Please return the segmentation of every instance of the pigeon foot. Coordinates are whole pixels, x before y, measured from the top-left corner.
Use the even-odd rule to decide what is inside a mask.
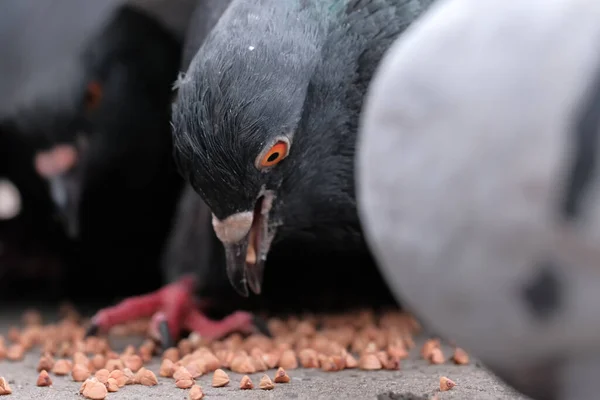
[[[144,317],[151,317],[150,334],[154,339],[158,340],[164,349],[174,346],[182,331],[185,330],[195,332],[203,338],[210,340],[221,338],[232,332],[250,333],[258,330],[268,334],[265,323],[249,313],[240,311],[233,313],[218,321],[210,319],[202,313],[201,308],[194,295],[195,283],[195,278],[191,276],[185,276],[177,281],[167,285],[153,293],[127,298],[114,306],[103,309],[96,313],[85,336],[95,335],[99,332],[106,332],[113,326]]]

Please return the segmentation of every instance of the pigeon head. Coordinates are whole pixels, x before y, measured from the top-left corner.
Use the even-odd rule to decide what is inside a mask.
[[[317,196],[318,185],[311,186],[314,193],[302,192],[317,180],[318,165],[326,165],[333,155],[325,140],[309,140],[306,134],[306,99],[310,92],[314,72],[321,59],[320,53],[324,31],[323,18],[315,18],[313,8],[299,9],[283,2],[273,2],[272,6],[256,6],[234,1],[194,57],[186,73],[178,82],[178,97],[173,110],[173,128],[176,160],[183,175],[211,209],[215,233],[225,246],[228,276],[239,294],[248,295],[247,283],[254,293],[260,294],[264,263],[275,235],[280,239],[283,233],[299,229],[298,220],[309,221],[310,206],[307,201],[304,208],[297,207],[299,199]]]

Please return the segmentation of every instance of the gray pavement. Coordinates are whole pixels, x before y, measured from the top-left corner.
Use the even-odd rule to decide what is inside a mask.
[[[438,393],[439,400],[527,400],[502,384],[474,361],[468,366],[457,366],[450,364],[433,366],[418,358],[418,349],[413,349],[410,359],[404,361],[400,371],[371,371],[349,370],[338,372],[323,372],[319,370],[303,369],[290,370],[288,373],[292,379],[289,384],[279,384],[271,391],[264,391],[256,388],[250,391],[238,390],[241,375],[228,372],[231,379],[229,386],[222,388],[211,388],[212,373],[197,379],[197,383],[202,386],[207,399],[308,399],[312,400],[347,399],[377,399],[381,395],[380,399],[421,399],[423,395],[433,395],[438,389],[440,376],[446,376],[455,381],[458,385],[450,391]],[[83,399],[78,394],[80,383],[73,382],[70,376],[60,377],[52,375],[53,387],[36,387],[37,372],[35,370],[39,356],[39,349],[33,349],[22,362],[0,361],[0,375],[8,380],[14,393],[5,399]],[[159,378],[159,385],[151,387],[135,385],[126,386],[115,393],[110,393],[107,398],[116,400],[171,399],[183,400],[188,398],[188,391],[176,388],[173,379]],[[5,333],[10,325],[17,321],[18,312],[4,307],[0,312],[0,334]],[[155,360],[146,367],[158,374],[159,360]],[[262,373],[250,375],[257,388]],[[391,391],[397,396],[384,396]],[[267,373],[273,378],[274,369]],[[451,354],[449,349],[445,349],[445,355]],[[417,396],[409,397],[409,392]],[[121,347],[115,343],[116,348]]]

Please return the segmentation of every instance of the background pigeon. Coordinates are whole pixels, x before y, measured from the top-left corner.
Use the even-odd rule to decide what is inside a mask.
[[[600,3],[593,0],[533,0],[522,2],[499,0],[450,0],[437,3],[396,42],[385,57],[369,91],[361,124],[357,170],[359,209],[369,243],[395,295],[425,323],[470,350],[510,384],[536,399],[595,399],[600,368],[599,258],[600,210],[597,167],[598,137],[600,130]]]
[[[172,85],[177,76],[183,43],[152,17],[131,6],[122,6],[113,14],[107,25],[93,36],[79,55],[79,60],[71,81],[57,82],[50,91],[39,94],[35,100],[18,108],[5,122],[17,141],[30,149],[25,162],[35,166],[39,175],[47,179],[52,197],[75,243],[75,252],[66,255],[69,268],[66,274],[65,287],[70,298],[102,298],[104,293],[115,295],[129,295],[154,289],[160,286],[159,260],[183,182],[176,170],[172,159],[170,124],[170,104],[173,96]],[[90,270],[118,271],[119,279],[94,283],[96,290],[91,293],[88,286],[82,284]]]

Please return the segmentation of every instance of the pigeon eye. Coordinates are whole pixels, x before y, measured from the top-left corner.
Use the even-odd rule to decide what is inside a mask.
[[[96,109],[99,105],[102,98],[102,88],[99,82],[93,81],[88,84],[86,91],[85,98],[85,108],[89,111]]]
[[[258,168],[264,168],[273,166],[277,164],[282,160],[288,155],[288,142],[283,140],[279,140],[263,155],[258,164]]]

